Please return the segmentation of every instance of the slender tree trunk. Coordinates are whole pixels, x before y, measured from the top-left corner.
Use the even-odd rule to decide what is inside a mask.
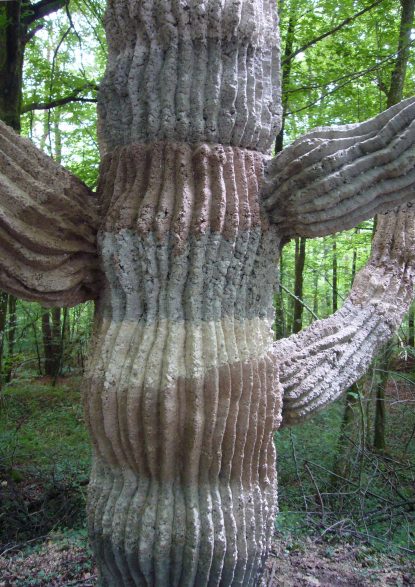
[[[415,347],[415,309],[414,304],[412,304],[409,310],[408,315],[408,345],[412,347]]]
[[[402,100],[405,80],[409,56],[409,47],[411,39],[411,32],[414,22],[414,18],[415,0],[401,0],[401,16],[397,55],[394,67],[392,72],[390,86],[387,97],[387,106],[390,107]],[[381,371],[381,375],[378,380],[376,390],[374,440],[373,443],[375,448],[381,451],[385,451],[386,445],[385,434],[386,422],[385,389],[387,385],[389,370],[389,364],[392,347],[392,343],[388,342],[379,363],[379,367]]]
[[[304,280],[303,275],[306,252],[306,238],[302,237],[296,240],[295,270],[295,276],[294,293],[297,299],[294,299],[293,316],[293,333],[299,332],[302,328],[303,306],[301,302],[303,295],[303,282]]]
[[[325,293],[324,297],[325,301],[325,314],[328,315],[331,313],[332,305],[332,284],[330,280],[330,274],[326,262],[324,271],[325,287],[324,291]],[[324,260],[326,260],[329,256],[330,249],[328,239],[324,238],[323,241],[323,252]]]
[[[51,376],[55,378],[58,374],[59,369],[60,371],[62,344],[61,312],[61,308],[53,308],[51,312],[52,324],[52,355]]]
[[[0,28],[0,119],[17,131],[20,131],[20,118],[23,64],[24,50],[24,40],[26,32],[26,28],[21,23],[21,13],[22,7],[21,0],[0,3],[0,17],[2,21],[2,25]]]
[[[297,4],[295,0],[290,8],[290,13],[284,52],[285,63],[282,70],[281,88],[282,90],[282,120],[280,132],[278,133],[275,144],[275,152],[277,153],[283,150],[285,123],[289,105],[289,97],[288,90],[291,74],[292,61],[289,57],[292,55],[295,38],[295,31],[297,19]]]
[[[45,374],[51,377],[56,377],[60,365],[61,355],[61,348],[62,344],[61,337],[61,312],[60,308],[54,308],[49,311],[45,309],[42,315],[42,329],[45,364]]]
[[[5,331],[7,315],[8,302],[9,296],[4,292],[0,292],[0,389],[3,383],[3,359],[5,336]]]
[[[339,477],[347,477],[349,470],[350,461],[349,457],[348,444],[347,440],[349,435],[353,433],[353,429],[352,425],[354,421],[355,411],[359,392],[357,384],[353,384],[346,393],[345,398],[345,403],[338,441],[335,459],[333,466],[333,471],[334,475],[332,476],[331,485],[333,491],[337,490],[342,481]]]
[[[410,54],[411,33],[414,21],[415,0],[401,0],[401,13],[400,28],[398,44],[398,50],[394,68],[392,73],[390,86],[387,98],[387,107],[393,106],[402,100],[408,62]]]
[[[354,286],[353,285],[356,273],[357,263],[357,250],[355,245],[353,248],[352,259],[351,274],[350,287]],[[358,227],[355,230],[355,235],[359,234],[360,231]]]
[[[393,349],[393,344],[389,343],[385,346],[383,353],[379,359],[378,363],[375,367],[377,371],[376,382],[376,396],[375,403],[376,407],[375,412],[374,435],[373,445],[375,449],[381,452],[385,451],[386,447],[385,433],[386,425],[386,388],[388,383],[390,360]]]
[[[313,311],[315,315],[318,315],[319,311],[319,274],[318,270],[314,270],[314,283],[313,304]]]
[[[342,477],[346,476],[349,459],[349,454],[347,450],[347,435],[351,432],[355,414],[355,406],[357,399],[357,395],[359,392],[357,382],[348,389],[345,395],[344,402],[344,407],[341,427],[338,442],[338,448],[333,469],[334,474],[332,481],[333,490],[338,487],[339,476]],[[357,259],[357,250],[355,245],[352,253],[351,280],[350,286],[352,287],[356,275]],[[355,234],[359,234],[359,228],[355,228]]]
[[[16,310],[16,303],[17,301],[15,297],[9,294],[8,299],[8,330],[7,334],[8,348],[8,354],[9,364],[6,373],[6,382],[9,382],[11,379],[13,368],[13,363],[14,351],[16,332],[17,321]]]
[[[37,325],[37,321],[32,324],[33,337],[34,337],[36,353],[38,369],[38,375],[41,376],[43,371],[42,370],[42,365],[41,354],[39,346],[38,334]]]
[[[338,275],[337,252],[337,245],[335,237],[333,237],[332,250],[332,309],[333,313],[337,311],[338,307]]]
[[[284,308],[283,295],[283,291],[281,286],[283,278],[283,254],[281,254],[279,265],[279,284],[275,296],[274,307],[275,305],[275,336],[276,340],[282,339],[287,335],[286,328],[286,324]]]
[[[55,154],[54,158],[57,163],[62,164],[62,135],[60,127],[60,119],[59,115],[56,111],[54,114],[53,126],[54,138],[54,146]]]
[[[51,376],[53,372],[53,363],[52,340],[52,330],[51,328],[49,310],[44,308],[43,307],[42,319],[41,317],[42,327],[43,346],[44,354],[44,372],[46,376]]]

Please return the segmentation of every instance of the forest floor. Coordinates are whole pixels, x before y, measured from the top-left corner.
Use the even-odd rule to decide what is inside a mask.
[[[341,477],[340,502],[332,492],[332,466],[336,459],[343,404],[339,403],[301,427],[283,430],[276,439],[278,453],[280,510],[277,533],[274,539],[261,587],[346,586],[415,586],[414,490],[415,486],[414,415],[415,387],[413,382],[393,379],[388,387],[388,453],[380,455],[353,442],[345,449],[350,459],[350,472]],[[0,587],[96,587],[97,576],[85,529],[85,501],[90,463],[89,444],[84,424],[77,378],[62,378],[55,387],[46,379],[16,381],[0,394]],[[362,538],[353,543],[353,536]]]
[[[393,556],[377,553],[367,546],[342,543],[331,544],[310,539],[292,539],[275,537],[261,587],[307,587],[316,586],[327,587],[348,586],[353,587],[376,586],[415,586],[415,562],[397,555]],[[0,587],[95,587],[97,583],[97,575],[85,536],[76,536],[54,535],[38,546],[4,553],[0,558]]]

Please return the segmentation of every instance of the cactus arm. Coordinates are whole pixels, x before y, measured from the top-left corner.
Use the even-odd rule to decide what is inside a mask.
[[[40,151],[28,140],[21,137],[4,124],[0,122],[0,288],[23,299],[40,302],[45,305],[70,306],[96,297],[99,284],[99,274],[96,251],[97,216],[92,192],[74,176]]]
[[[374,118],[363,123],[333,127],[318,128],[300,138],[269,162],[262,191],[263,204],[271,220],[285,237],[304,236],[310,237],[323,236],[354,227],[361,221],[415,199],[415,96],[390,108]]]
[[[275,344],[274,349],[276,360],[279,364],[281,382],[284,389],[283,424],[294,424],[302,421],[336,399],[367,370],[371,360],[381,347],[395,332],[412,300],[415,268],[415,213],[405,205],[398,210],[380,216],[369,262],[357,275],[351,292],[343,307],[329,318],[315,322],[307,329]]]

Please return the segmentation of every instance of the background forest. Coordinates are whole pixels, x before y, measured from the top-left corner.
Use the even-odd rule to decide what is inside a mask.
[[[415,314],[412,306],[395,337],[371,366],[370,372],[330,408],[301,427],[281,430],[276,436],[279,468],[280,513],[276,526],[280,536],[295,550],[305,534],[333,545],[339,538],[366,546],[365,556],[388,550],[405,559],[415,552]],[[84,542],[84,506],[90,456],[82,415],[80,382],[86,360],[94,310],[92,302],[69,309],[50,309],[0,294],[0,550],[5,556],[59,533]],[[363,121],[415,92],[415,46],[414,0],[280,0],[284,126],[275,143],[276,152],[312,127]],[[22,4],[19,33],[22,37],[22,94],[13,106],[13,113],[0,101],[0,117],[12,124],[94,189],[97,181],[99,157],[96,135],[96,93],[105,67],[104,0],[42,0],[34,5]],[[296,239],[285,246],[280,263],[280,286],[275,295],[275,338],[284,337],[337,310],[347,296],[356,274],[369,257],[375,219],[346,232],[319,239]],[[11,72],[4,47],[14,17],[9,3],[0,1],[0,88],[20,71]],[[54,583],[47,574],[10,579],[1,563],[7,585],[83,584],[79,582]],[[88,555],[77,560],[84,573],[93,572]]]

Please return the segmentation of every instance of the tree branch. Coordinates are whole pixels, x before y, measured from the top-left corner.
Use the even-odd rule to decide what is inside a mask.
[[[321,87],[326,87],[343,79],[345,80],[343,83],[339,84],[329,91],[320,95],[315,100],[296,110],[287,112],[287,116],[296,114],[302,111],[307,110],[320,103],[325,98],[333,94],[357,79],[366,75],[374,71],[378,71],[385,63],[392,60],[397,56],[397,52],[395,51],[380,61],[366,69],[338,78],[320,86]],[[415,41],[411,41],[409,47],[415,45]],[[291,92],[298,91],[296,90],[291,90]]]
[[[24,42],[25,46],[28,42],[32,41],[31,40],[36,34],[38,32],[44,28],[44,25],[40,23],[34,27],[34,28],[27,32],[24,38]]]
[[[57,107],[62,106],[66,104],[75,102],[88,103],[96,103],[98,99],[94,98],[86,98],[78,97],[71,95],[66,97],[50,101],[51,102],[36,102],[23,107],[21,111],[23,114],[31,111],[38,110],[48,110]]]
[[[47,110],[74,102],[91,103],[96,103],[98,99],[94,98],[87,98],[77,96],[82,92],[88,90],[98,90],[98,85],[90,83],[83,86],[79,88],[74,89],[72,93],[64,97],[58,98],[44,102],[33,102],[29,104],[23,106],[21,110],[22,114],[36,110]]]
[[[294,58],[299,54],[321,41],[337,32],[364,14],[368,12],[380,4],[384,2],[384,0],[377,0],[371,4],[360,11],[349,17],[345,19],[335,27],[316,37],[295,50],[288,56],[282,60],[282,65],[283,65]]]
[[[26,15],[22,18],[22,23],[28,26],[38,20],[55,12],[59,10],[68,4],[69,0],[42,0],[35,4],[30,4],[26,9]]]

